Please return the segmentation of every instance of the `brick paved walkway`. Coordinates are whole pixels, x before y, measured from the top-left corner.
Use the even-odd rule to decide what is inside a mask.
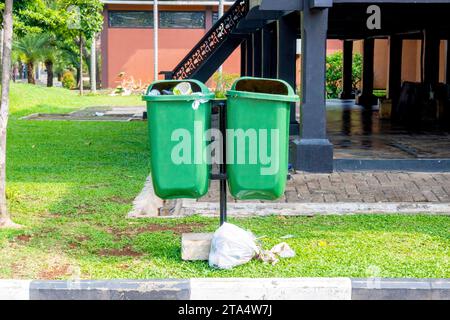
[[[276,202],[289,203],[327,203],[344,202],[353,203],[358,202],[369,203],[390,202],[401,203],[405,202],[412,203],[416,202],[421,203],[450,203],[450,173],[408,173],[386,172],[362,172],[360,173],[307,174],[301,173],[293,175],[286,188],[285,196]],[[219,200],[218,182],[214,181],[207,196],[199,200],[199,202],[214,202]],[[255,203],[264,201],[251,201]]]

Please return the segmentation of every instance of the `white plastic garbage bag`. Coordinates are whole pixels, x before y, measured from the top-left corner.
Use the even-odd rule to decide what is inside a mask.
[[[244,264],[248,262],[260,252],[256,243],[256,237],[250,232],[242,229],[230,223],[224,223],[214,234],[211,244],[211,248],[209,258],[209,266],[224,269],[230,269],[236,266]]]

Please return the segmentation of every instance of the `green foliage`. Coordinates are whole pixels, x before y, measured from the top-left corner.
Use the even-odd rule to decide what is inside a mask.
[[[61,0],[65,9],[69,14],[68,21],[67,19],[69,30],[75,35],[81,34],[88,42],[97,33],[102,30],[103,18],[102,11],[103,5],[100,0]]]
[[[239,74],[222,72],[222,78],[219,73],[220,72],[216,72],[213,76],[213,80],[216,85],[215,93],[216,97],[217,98],[222,99],[226,98],[225,93],[226,95],[226,91],[230,89],[233,84],[240,76]]]
[[[52,42],[52,36],[48,34],[36,34],[30,33],[20,38],[13,43],[13,49],[16,53],[20,60],[25,63],[34,63],[38,61],[44,60],[46,54],[50,54],[51,50]]]
[[[102,9],[104,4],[99,0],[22,0],[14,2],[14,28],[16,43],[14,61],[18,60],[25,63],[46,62],[53,64],[55,72],[60,76],[64,70],[80,67],[80,42],[86,43],[97,33],[101,30],[103,21]],[[85,45],[83,53],[84,60],[89,54],[89,47]],[[46,45],[41,45],[44,39],[48,40]]]
[[[34,33],[51,33],[61,35],[65,35],[66,21],[68,18],[68,14],[61,5],[61,0],[45,1],[47,0],[26,0],[24,1],[14,1],[14,31],[17,36],[21,37],[27,34]]]
[[[326,72],[326,84],[327,98],[338,98],[342,90],[342,85],[343,53],[339,51],[335,53],[328,55],[326,59],[326,63],[327,67]],[[353,69],[352,67],[353,79],[352,81],[353,85],[353,89],[356,90],[361,82],[362,66],[362,56],[359,54],[355,54],[353,57]]]
[[[64,88],[70,89],[74,89],[76,86],[76,81],[74,76],[72,72],[70,71],[66,71],[63,73],[62,80],[62,84]]]

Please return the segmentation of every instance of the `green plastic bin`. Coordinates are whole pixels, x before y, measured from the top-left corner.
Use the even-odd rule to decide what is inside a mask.
[[[211,118],[211,100],[215,97],[204,84],[195,80],[170,80],[155,82],[148,87],[147,92],[143,99],[147,104],[148,123],[150,147],[151,169],[153,184],[156,195],[163,199],[188,198],[200,198],[208,192],[210,168],[206,152],[207,143],[206,138],[206,131],[210,128]],[[155,95],[148,94],[154,89],[161,90],[170,90],[181,82],[189,82],[194,92],[202,95]]]
[[[264,200],[274,200],[280,198],[284,193],[288,171],[288,153],[290,110],[291,103],[299,101],[299,97],[288,83],[280,80],[246,77],[237,80],[227,94],[228,101],[227,108],[227,169],[229,188],[233,197],[243,200],[259,199]]]

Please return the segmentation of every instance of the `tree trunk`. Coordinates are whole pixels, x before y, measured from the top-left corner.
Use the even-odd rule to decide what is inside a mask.
[[[96,72],[96,35],[94,34],[91,41],[90,68],[90,76],[91,92],[95,93],[97,91]]]
[[[83,56],[84,62],[89,62],[86,65],[88,74],[91,75],[92,65],[89,61],[91,61],[91,53],[87,50],[88,46],[87,45],[83,38]],[[89,79],[89,84],[90,88],[92,86],[91,77]]]
[[[6,191],[6,154],[7,132],[7,127],[9,111],[10,72],[11,66],[11,54],[13,30],[13,18],[12,14],[13,0],[6,0],[3,17],[4,32],[4,36],[2,45],[3,49],[2,62],[2,70],[0,114],[0,227],[20,227],[12,222],[7,208]]]
[[[34,84],[36,83],[34,71],[34,63],[32,62],[28,62],[27,65],[27,73],[28,83],[30,84]]]
[[[81,75],[80,77],[81,71],[80,73],[80,68],[78,68],[80,67],[76,68],[76,80],[78,85],[80,81],[80,79]]]
[[[51,61],[46,61],[45,63],[47,71],[47,87],[53,87],[53,80],[54,76],[53,67],[53,62]]]
[[[100,63],[98,57],[98,55],[97,54],[96,61],[96,80],[97,88],[101,88],[101,76]]]
[[[24,71],[23,68],[24,70],[23,64],[21,61],[19,64],[19,79],[23,80],[24,77],[23,76]]]
[[[0,61],[0,65],[2,64],[3,58],[3,51],[4,35],[4,30],[3,27],[0,31]],[[2,78],[2,68],[0,68],[0,82]]]
[[[83,44],[82,35],[80,31],[80,75],[79,88],[79,92],[81,96],[84,94],[83,81]]]

